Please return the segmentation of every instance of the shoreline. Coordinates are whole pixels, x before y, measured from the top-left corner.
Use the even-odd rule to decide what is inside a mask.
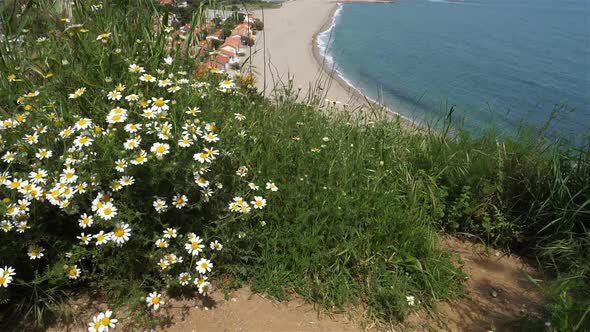
[[[360,87],[355,86],[354,84],[350,83],[341,75],[344,75],[336,70],[336,62],[332,66],[328,65],[326,56],[322,55],[319,45],[319,38],[321,34],[336,27],[336,15],[338,11],[344,4],[357,3],[391,3],[394,1],[357,1],[335,1],[332,9],[319,30],[313,35],[312,52],[316,63],[324,73],[344,89],[349,91],[350,95],[362,105],[369,103],[369,106],[382,108],[385,110],[388,117],[398,117],[404,124],[416,129],[419,125],[412,119],[394,110],[390,107],[364,94]],[[326,44],[326,53],[328,53],[330,41]],[[332,22],[334,25],[332,28]]]
[[[345,111],[355,114],[377,115],[383,119],[399,119],[404,126],[414,128],[418,127],[417,123],[389,107],[365,95],[361,89],[346,81],[346,77],[337,71],[334,64],[329,62],[322,54],[318,42],[322,34],[331,28],[338,10],[350,1],[310,0],[291,0],[283,3],[280,8],[254,11],[255,16],[264,20],[265,28],[258,36],[253,50],[252,67],[257,77],[256,87],[267,97],[271,97],[275,93],[291,88],[298,98],[305,103],[317,103],[322,108],[334,101],[339,101],[340,106],[335,102],[334,106],[336,111]],[[376,1],[358,1],[367,4]],[[305,17],[305,23],[300,19]],[[330,50],[329,44],[325,46]]]

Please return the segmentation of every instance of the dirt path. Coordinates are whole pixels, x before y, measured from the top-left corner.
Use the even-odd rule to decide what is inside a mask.
[[[255,331],[259,332],[266,331],[280,332],[303,331],[325,332],[338,331],[363,331],[358,325],[350,321],[343,315],[336,315],[332,318],[328,317],[318,318],[318,312],[312,306],[298,299],[283,303],[266,298],[258,294],[254,294],[247,288],[243,288],[232,294],[232,299],[225,300],[215,297],[216,305],[213,309],[194,308],[194,304],[186,303],[169,311],[171,315],[175,317],[173,325],[159,329],[160,331],[175,332],[228,331]]]
[[[335,315],[331,317],[319,317],[313,306],[297,299],[286,303],[280,303],[251,292],[247,287],[236,292],[229,301],[217,297],[215,307],[210,309],[196,308],[187,303],[185,309],[173,308],[170,313],[175,323],[161,330],[170,332],[225,331],[349,331],[378,330],[399,331],[426,331],[430,329],[454,331],[490,331],[493,325],[500,331],[508,330],[506,324],[524,315],[535,314],[541,298],[526,279],[524,273],[534,275],[535,271],[516,256],[508,256],[496,251],[486,254],[485,247],[449,238],[442,244],[462,259],[464,272],[469,276],[465,284],[467,296],[456,303],[442,303],[438,309],[438,317],[432,317],[422,311],[411,315],[405,323],[399,326],[377,327],[373,326],[363,329],[360,323],[350,321],[346,315]]]
[[[526,264],[518,256],[508,256],[493,249],[488,255],[483,246],[454,239],[448,239],[442,243],[447,248],[460,257],[463,262],[463,269],[468,277],[465,284],[466,297],[455,303],[444,303],[438,306],[438,319],[432,318],[423,313],[417,313],[409,317],[405,326],[419,331],[426,330],[426,325],[430,325],[433,329],[447,331],[491,331],[493,326],[499,331],[509,331],[509,323],[526,315],[538,315],[537,311],[542,300],[540,295],[526,277],[525,273],[534,277],[538,274],[532,267]]]
[[[483,246],[448,238],[441,244],[455,253],[468,277],[465,284],[466,296],[456,303],[443,303],[439,305],[434,316],[422,311],[411,314],[403,324],[392,326],[376,326],[359,320],[353,321],[346,314],[336,314],[331,317],[319,315],[312,305],[296,298],[286,303],[278,302],[259,294],[254,294],[246,287],[232,293],[229,299],[224,298],[222,292],[214,293],[211,301],[206,306],[193,300],[189,301],[172,300],[156,315],[165,322],[156,331],[177,332],[225,331],[282,332],[378,331],[490,331],[493,325],[497,331],[509,331],[508,323],[525,315],[536,315],[541,298],[524,276],[524,272],[535,276],[535,271],[516,256],[508,256],[493,250],[488,254]],[[95,303],[86,305],[78,301],[71,304],[65,309],[77,317],[76,324],[51,328],[48,331],[87,331],[86,322],[92,319],[87,314],[105,310],[105,305]],[[134,331],[125,320],[121,319],[117,330]]]

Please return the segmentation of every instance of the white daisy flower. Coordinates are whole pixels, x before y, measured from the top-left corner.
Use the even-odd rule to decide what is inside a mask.
[[[67,271],[67,275],[69,279],[74,280],[78,279],[81,273],[81,271],[77,266],[77,265],[76,264]]]
[[[156,212],[161,213],[165,211],[168,207],[165,199],[157,198],[153,203],[153,207],[155,208]]]
[[[219,251],[222,250],[223,246],[223,245],[216,240],[215,241],[210,243],[210,248],[213,250]]]
[[[153,292],[149,294],[149,295],[146,299],[147,304],[148,308],[153,308],[153,310],[158,310],[161,305],[165,304],[165,303],[162,299],[162,295],[156,292]]]
[[[185,248],[190,255],[194,256],[200,254],[205,246],[201,243],[203,242],[201,238],[197,236],[193,238],[189,240],[191,241],[185,244]]]

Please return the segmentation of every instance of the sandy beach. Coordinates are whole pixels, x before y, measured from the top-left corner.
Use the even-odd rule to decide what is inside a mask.
[[[273,89],[277,86],[281,87],[288,84],[291,77],[294,89],[301,88],[300,96],[305,97],[309,91],[320,91],[324,98],[329,98],[352,106],[367,105],[366,100],[360,93],[338,77],[320,54],[315,39],[319,33],[329,28],[332,23],[334,14],[339,5],[333,0],[292,0],[284,3],[281,8],[254,11],[257,18],[264,19],[265,28],[263,32],[258,34],[252,63],[257,76],[257,87],[268,96],[272,94]]]

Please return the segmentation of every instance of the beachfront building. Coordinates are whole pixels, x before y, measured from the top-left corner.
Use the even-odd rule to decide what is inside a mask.
[[[236,63],[238,63],[240,60],[238,54],[232,51],[225,49],[220,49],[216,51],[221,55],[227,57],[229,60],[230,65]]]
[[[211,34],[206,36],[206,40],[215,40],[222,41],[222,31],[220,30],[218,30]]]
[[[225,39],[224,43],[219,47],[219,50],[224,50],[235,53],[235,54],[239,55],[242,49],[241,50],[242,41],[241,36],[237,35],[233,35]]]
[[[232,31],[231,35],[238,35],[242,37],[242,39],[246,39],[251,38],[252,34],[252,30],[250,28],[249,24],[244,23],[237,25]]]

